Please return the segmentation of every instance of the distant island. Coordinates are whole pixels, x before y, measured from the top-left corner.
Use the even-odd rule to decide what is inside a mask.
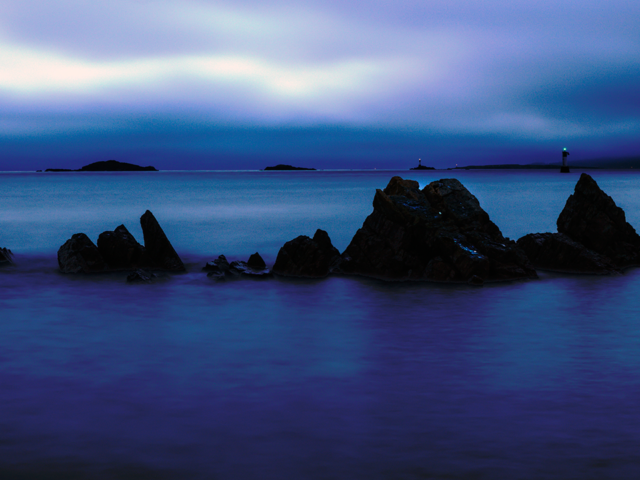
[[[309,168],[297,167],[289,165],[280,164],[278,165],[265,167],[264,171],[275,170],[279,171],[288,170],[305,170],[309,171],[316,170],[315,168]]]
[[[45,172],[84,172],[82,171],[91,172],[115,172],[138,171],[158,171],[154,166],[148,166],[144,167],[133,164],[111,160],[106,161],[100,161],[92,163],[76,170],[70,169],[46,169]]]
[[[435,168],[434,167],[430,167],[419,165],[419,166],[411,168],[409,169],[412,170],[435,170]]]
[[[560,169],[561,164],[556,164],[506,164],[484,165],[471,165],[467,166],[457,167],[448,168],[448,170],[459,170],[482,169]],[[572,164],[571,168],[584,169],[597,169],[602,167],[592,166],[573,166]]]
[[[424,166],[421,164],[421,159],[419,159],[419,162],[417,167],[410,168],[410,170],[435,170],[435,168],[434,167],[430,167]]]

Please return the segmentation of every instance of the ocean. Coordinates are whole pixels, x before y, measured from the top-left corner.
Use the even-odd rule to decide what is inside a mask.
[[[222,253],[230,260],[245,260],[256,251],[271,265],[284,242],[322,227],[342,252],[372,209],[373,194],[396,174],[425,184],[441,178],[458,178],[477,198],[504,235],[514,239],[531,232],[556,231],[555,222],[581,173],[561,174],[555,171],[450,171],[337,171],[281,172],[0,173],[0,246],[13,250],[16,265],[0,269],[0,478],[7,479],[559,479],[628,479],[640,477],[640,268],[612,276],[581,276],[540,272],[540,279],[471,286],[465,284],[391,283],[365,278],[336,276],[321,280],[285,279],[213,281],[200,268]],[[91,276],[60,274],[57,268],[56,250],[74,233],[85,232],[95,243],[99,234],[123,224],[142,243],[139,217],[149,208],[188,268],[185,274],[161,275],[154,284],[126,284],[126,272]],[[629,223],[640,229],[640,174],[633,171],[589,170],[589,174],[625,210]]]

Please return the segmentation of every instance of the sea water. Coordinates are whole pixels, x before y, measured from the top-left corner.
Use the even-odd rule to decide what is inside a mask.
[[[324,229],[341,252],[372,210],[373,194],[395,175],[418,180],[422,186],[441,178],[456,177],[474,194],[505,235],[514,239],[531,232],[555,231],[555,222],[580,174],[550,171],[402,171],[55,173],[0,173],[0,246],[14,251],[16,265],[0,269],[0,478],[382,479],[527,479],[638,478],[640,467],[640,268],[611,277],[540,273],[540,279],[475,286],[385,282],[355,277],[332,277],[322,280],[271,279],[215,282],[200,270],[204,263],[223,253],[230,260],[245,260],[257,250],[269,264],[286,241]],[[95,241],[100,233],[122,224],[142,243],[139,217],[149,208],[188,267],[187,273],[159,277],[154,284],[127,284],[124,273],[89,276],[63,275],[57,271],[56,249],[74,233],[85,232]],[[640,176],[633,171],[592,171],[588,172],[625,211],[630,224],[640,228]]]

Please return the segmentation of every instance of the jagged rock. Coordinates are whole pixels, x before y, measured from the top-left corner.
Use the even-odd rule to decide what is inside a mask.
[[[185,271],[184,265],[177,253],[175,251],[159,224],[151,212],[148,209],[142,216],[140,220],[144,238],[145,247],[144,266],[151,269],[158,269],[170,271]]]
[[[456,179],[444,179],[433,182],[420,191],[418,182],[397,177],[392,178],[384,191],[377,189],[373,203],[374,211],[364,222],[343,254],[339,270],[344,273],[362,275],[388,280],[418,280],[472,282],[533,278],[538,277],[526,255],[514,242],[504,237],[474,196]]]
[[[137,270],[131,273],[127,277],[127,283],[150,283],[157,277],[154,273],[146,271],[141,269],[137,269]]]
[[[13,256],[12,251],[6,248],[0,248],[0,265],[4,265],[13,264]]]
[[[626,220],[624,211],[616,205],[612,198],[602,191],[592,177],[583,173],[576,185],[574,192],[569,198],[557,221],[558,232],[563,233],[572,239],[599,254],[608,257],[615,266],[619,268],[640,265],[640,237],[632,226]]]
[[[111,270],[126,269],[136,268],[142,265],[145,253],[145,248],[136,241],[132,234],[128,231],[124,225],[121,225],[113,231],[106,231],[100,234],[97,242],[98,250]]]
[[[203,270],[213,272],[227,272],[229,269],[229,263],[224,255],[220,255],[217,259],[209,262],[203,267]]]
[[[76,233],[60,247],[58,251],[58,262],[60,270],[64,273],[89,273],[105,271],[106,265],[104,260],[95,244],[83,233]]]
[[[288,242],[280,249],[272,271],[278,275],[317,278],[326,277],[340,260],[340,253],[332,244],[327,233],[319,228],[312,239],[307,236],[300,236]]]
[[[536,233],[526,235],[517,240],[517,244],[526,254],[536,268],[569,273],[609,274],[617,271],[609,259],[587,248],[583,245],[574,241],[566,235],[561,233]]]

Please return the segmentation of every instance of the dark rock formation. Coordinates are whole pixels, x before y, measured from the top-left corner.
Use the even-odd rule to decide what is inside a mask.
[[[592,177],[583,173],[576,185],[574,192],[569,198],[557,221],[558,232],[565,234],[573,240],[601,255],[608,257],[615,266],[619,268],[640,265],[640,237],[632,226],[626,220],[624,211],[616,205],[612,198],[602,191]]]
[[[260,255],[257,252],[250,257],[249,262],[235,261],[229,263],[224,255],[220,255],[217,259],[207,263],[202,269],[208,272],[207,276],[219,280],[223,280],[234,277],[245,276],[257,278],[262,278],[270,276],[271,272],[266,266]]]
[[[58,249],[58,262],[60,270],[64,273],[88,273],[103,272],[106,268],[106,264],[98,249],[88,237],[83,233],[76,233]]]
[[[108,265],[110,269],[132,269],[144,264],[145,248],[137,242],[124,225],[121,225],[112,232],[108,230],[100,234],[97,243],[98,249],[103,258]]]
[[[212,277],[219,280],[223,280],[229,272],[230,267],[229,263],[224,255],[220,255],[217,259],[207,263],[202,269],[208,272],[207,276]]]
[[[45,172],[101,172],[106,171],[110,172],[112,171],[116,172],[131,171],[158,171],[154,166],[148,166],[144,167],[133,164],[111,160],[106,161],[101,161],[92,163],[77,170],[70,169],[52,168],[46,169]]]
[[[13,263],[13,255],[11,251],[12,250],[10,250],[6,248],[0,248],[0,265],[14,264]]]
[[[146,271],[141,269],[137,269],[137,270],[131,273],[127,277],[127,283],[150,283],[157,277],[154,273]]]
[[[340,253],[332,244],[327,232],[318,229],[312,239],[307,236],[300,236],[288,242],[280,249],[275,263],[273,267],[273,272],[279,275],[300,277],[319,278],[327,276],[337,264],[340,260]]]
[[[73,235],[58,251],[58,259],[61,271],[65,273],[87,273],[107,271],[135,270],[141,268],[156,270],[177,271],[185,271],[184,265],[172,246],[152,213],[148,209],[141,218],[141,222],[145,243],[144,247],[138,243],[124,225],[120,225],[113,231],[106,231],[99,235],[97,248],[86,235],[82,233]]]
[[[362,275],[388,280],[421,280],[470,282],[474,284],[490,281],[538,277],[527,257],[514,242],[504,237],[474,196],[456,179],[445,179],[433,182],[420,191],[418,182],[393,177],[384,191],[377,190],[373,203],[374,210],[357,232],[342,256],[342,262],[339,268],[343,273]]]
[[[291,166],[292,165],[277,164],[279,165],[265,167],[264,171],[271,171],[275,170],[279,171],[304,170],[312,171],[317,169],[313,168],[307,168]]]
[[[140,220],[144,238],[145,250],[144,264],[146,268],[173,271],[185,271],[184,265],[177,253],[175,251],[159,224],[151,212],[148,209],[142,216]]]
[[[264,261],[257,251],[256,253],[252,254],[249,259],[248,258],[247,264],[250,268],[258,270],[266,269],[266,265]]]
[[[561,233],[533,233],[518,239],[517,244],[526,254],[536,268],[569,273],[609,274],[617,271],[609,259],[587,248],[583,245],[572,240],[568,236]]]

